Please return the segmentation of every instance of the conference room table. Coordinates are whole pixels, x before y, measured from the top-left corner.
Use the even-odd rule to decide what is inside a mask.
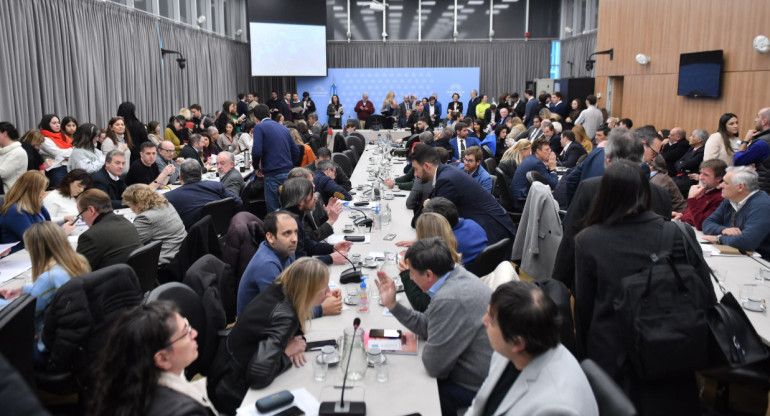
[[[417,412],[425,416],[441,414],[436,380],[428,375],[421,361],[424,340],[419,340],[417,355],[386,354],[389,379],[385,382],[377,382],[374,368],[369,367],[361,381],[347,382],[348,386],[363,387],[367,412],[369,416],[385,415],[390,416],[405,415]],[[239,415],[257,414],[255,408],[255,400],[280,391],[303,388],[319,401],[329,398],[338,400],[343,379],[341,364],[329,367],[325,382],[314,381],[312,361],[321,353],[317,351],[306,352],[307,364],[299,368],[294,367],[277,377],[270,386],[262,389],[250,389],[243,400]],[[368,313],[358,313],[356,307],[343,304],[342,314],[335,316],[325,316],[311,321],[306,336],[307,342],[340,338],[345,328],[352,327],[354,318],[361,318],[360,330],[379,329],[396,329],[408,331],[377,302],[377,288],[373,281],[376,276],[376,268],[362,268],[370,294],[370,309]],[[371,240],[367,243],[353,243],[349,255],[361,254],[362,258],[373,254],[378,257],[384,252],[399,252],[404,249],[395,245],[397,241],[414,239],[416,234],[409,224],[413,213],[405,207],[406,191],[394,192],[393,200],[381,200],[382,207],[387,203],[392,211],[392,220],[390,224],[363,234],[357,230],[350,235],[365,235]],[[363,193],[356,189],[356,185],[371,184],[368,175],[369,158],[374,156],[375,146],[367,146],[351,177],[356,199]],[[353,223],[351,215],[362,216],[358,212],[346,208],[334,225],[335,233],[328,241],[338,241],[342,238],[344,225]],[[341,289],[344,299],[349,285],[339,285],[339,275],[351,265],[331,265],[330,285]],[[401,176],[406,160],[394,161],[391,169],[392,177]],[[398,293],[398,302],[410,307],[404,293]],[[396,234],[395,239],[388,241],[382,238],[388,234]],[[365,210],[367,216],[371,216],[373,211]],[[316,409],[309,409],[310,416]]]
[[[376,142],[379,134],[384,139],[387,133],[391,133],[391,140],[395,142],[399,142],[413,135],[409,129],[378,130],[364,129],[358,129],[354,131],[361,134],[365,138],[367,142],[374,141]],[[332,129],[332,136],[327,136],[327,146],[331,149],[333,149],[333,140],[337,133],[341,133],[344,131],[340,129]]]

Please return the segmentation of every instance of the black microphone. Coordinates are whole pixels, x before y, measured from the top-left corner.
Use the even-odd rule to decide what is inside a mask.
[[[347,208],[360,212],[364,217],[365,218],[360,218],[354,221],[354,224],[358,226],[362,225],[366,227],[368,226],[371,229],[373,225],[373,219],[369,218],[368,217],[364,211],[354,207],[350,204],[348,204]]]
[[[352,357],[353,345],[355,341],[355,336],[360,323],[360,318],[356,317],[353,323],[354,331],[351,338],[351,342],[349,346],[349,355],[344,375],[340,402],[322,402],[319,409],[319,416],[347,416],[351,415],[356,416],[366,416],[366,402],[344,402],[344,396],[348,372],[350,363]]]
[[[346,270],[341,273],[340,278],[340,284],[359,283],[362,279],[362,273],[357,269],[355,265],[346,255],[334,248],[332,249],[339,254],[344,258],[351,264],[352,268]]]

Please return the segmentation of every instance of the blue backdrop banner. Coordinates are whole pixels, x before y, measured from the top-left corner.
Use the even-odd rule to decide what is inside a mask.
[[[445,113],[453,93],[458,93],[465,108],[470,98],[470,91],[479,89],[480,69],[476,68],[329,68],[327,77],[296,77],[297,89],[301,96],[302,92],[308,92],[316,104],[319,121],[323,123],[327,122],[326,109],[332,94],[336,93],[345,109],[343,122],[356,117],[353,109],[364,93],[369,94],[369,99],[374,105],[377,115],[389,90],[394,91],[396,99],[400,104],[405,94],[415,95],[420,99],[436,93]]]

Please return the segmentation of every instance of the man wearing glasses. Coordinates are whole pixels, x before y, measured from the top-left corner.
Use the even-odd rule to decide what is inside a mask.
[[[490,175],[481,164],[483,157],[483,153],[478,146],[473,146],[466,149],[463,161],[458,167],[462,169],[472,177],[488,192],[492,193],[492,180]]]
[[[168,183],[172,184],[178,182],[179,178],[179,164],[183,159],[178,157],[176,161],[172,158],[175,151],[173,143],[169,141],[162,141],[159,146],[157,155],[155,161],[159,171],[163,171],[167,166],[174,166],[174,171],[169,176]]]

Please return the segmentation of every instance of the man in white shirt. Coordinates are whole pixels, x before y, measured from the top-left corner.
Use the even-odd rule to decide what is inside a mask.
[[[603,117],[601,111],[596,108],[597,99],[595,95],[589,95],[586,99],[587,108],[581,112],[574,124],[583,126],[589,138],[594,138],[596,131],[603,122]]]

